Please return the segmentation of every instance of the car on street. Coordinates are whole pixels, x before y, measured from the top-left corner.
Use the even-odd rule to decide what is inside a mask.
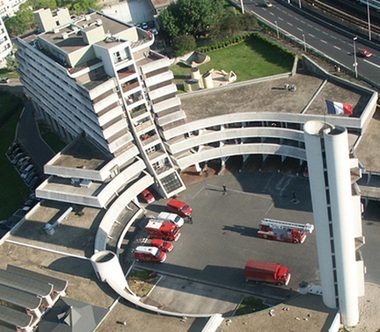
[[[174,247],[173,243],[162,239],[161,239],[154,238],[150,240],[149,245],[156,247],[162,251],[167,252],[168,252],[172,251]]]
[[[368,58],[372,56],[374,54],[371,51],[366,48],[362,48],[360,49],[359,50],[359,56],[364,58]]]
[[[150,190],[146,189],[140,194],[141,199],[145,202],[147,203],[151,203],[155,201],[155,197],[153,195]]]
[[[166,259],[166,253],[153,246],[137,246],[134,252],[134,256],[137,261],[148,262],[158,262],[163,263]]]
[[[1,78],[0,79],[0,83],[5,84],[10,82],[10,79],[7,77],[3,77]]]
[[[271,2],[269,1],[264,1],[264,3],[265,7],[270,8],[273,6]]]

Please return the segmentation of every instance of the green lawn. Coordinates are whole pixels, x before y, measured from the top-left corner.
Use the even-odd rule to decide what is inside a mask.
[[[0,69],[0,78],[6,77],[11,78],[18,78],[19,76],[17,72],[15,71],[9,71],[5,68],[1,68],[3,69]]]
[[[243,300],[238,307],[235,313],[235,315],[241,315],[248,314],[254,312],[255,312],[268,308],[268,306],[263,303],[263,300],[256,298],[252,296],[250,296],[243,299]]]
[[[67,144],[63,142],[58,135],[53,132],[48,126],[42,123],[39,123],[39,129],[41,136],[46,143],[50,146],[53,151],[57,153],[63,149],[66,145]]]
[[[23,105],[21,100],[8,94],[0,93],[0,118],[5,120],[0,122],[0,206],[0,220],[4,219],[8,217],[19,208],[21,207],[25,198],[29,193],[29,190],[7,158],[5,154],[9,146],[14,140],[16,125]],[[5,115],[10,114],[10,117]]]
[[[259,38],[252,36],[244,42],[223,49],[207,52],[211,60],[206,64],[199,66],[202,75],[210,69],[221,70],[228,72],[232,70],[237,74],[237,81],[242,81],[287,72],[291,70],[293,63],[293,57],[288,53],[286,53],[273,45]],[[182,84],[184,79],[190,78],[190,68],[180,64],[170,66],[174,74],[176,83],[179,89],[183,89]]]

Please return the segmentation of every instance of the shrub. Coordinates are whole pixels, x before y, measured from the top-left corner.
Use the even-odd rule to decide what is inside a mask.
[[[176,56],[180,56],[195,49],[196,47],[196,42],[195,38],[191,35],[181,35],[176,37],[175,37],[173,41],[173,50]]]

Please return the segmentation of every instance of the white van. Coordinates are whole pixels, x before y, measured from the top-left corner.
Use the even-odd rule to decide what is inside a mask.
[[[156,219],[164,221],[167,221],[176,225],[181,228],[184,224],[184,219],[176,214],[167,212],[161,212],[156,218]]]

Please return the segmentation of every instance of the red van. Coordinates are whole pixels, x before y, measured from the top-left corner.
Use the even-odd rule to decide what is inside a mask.
[[[177,214],[181,216],[182,217],[189,217],[191,218],[192,209],[189,205],[184,202],[180,201],[176,199],[172,199],[166,204],[169,211]]]
[[[166,253],[160,250],[156,247],[150,246],[139,246],[135,249],[134,256],[137,261],[150,262],[158,262],[163,263],[166,259]]]

